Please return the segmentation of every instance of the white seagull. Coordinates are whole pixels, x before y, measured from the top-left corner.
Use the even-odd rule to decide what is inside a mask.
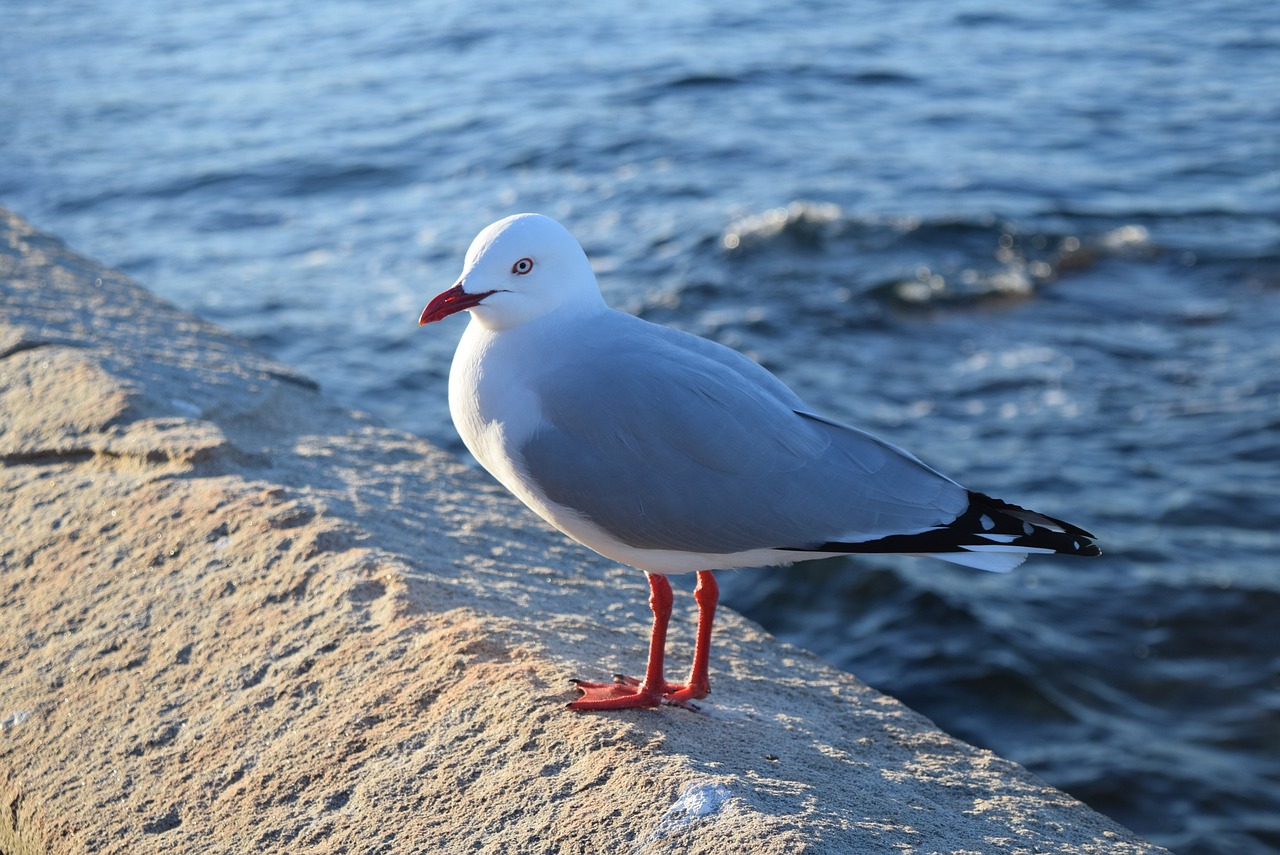
[[[995,572],[1008,572],[1033,552],[1099,556],[1092,534],[1065,522],[968,490],[890,443],[817,414],[771,373],[735,350],[684,332],[654,324],[607,307],[585,253],[567,230],[546,215],[519,214],[489,225],[471,243],[458,283],[431,300],[418,321],[425,325],[464,310],[472,315],[453,359],[448,390],[452,419],[467,448],[494,477],[552,526],[604,556],[643,570],[650,582],[653,623],[647,668],[642,679],[619,677],[613,682],[574,681],[584,695],[568,707],[585,710],[684,705],[707,694],[710,636],[718,591],[712,569],[777,565],[850,553],[910,553]],[[691,675],[685,684],[664,681],[665,638],[673,598],[667,574],[697,571],[698,633]]]

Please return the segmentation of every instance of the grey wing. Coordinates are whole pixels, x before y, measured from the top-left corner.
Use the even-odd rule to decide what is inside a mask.
[[[797,410],[800,401],[768,372],[731,350],[706,354],[707,341],[683,347],[679,336],[613,339],[602,364],[562,368],[539,383],[543,425],[520,449],[525,469],[548,498],[585,516],[614,537],[632,547],[723,554],[762,548],[807,549],[831,541],[858,542],[898,534],[912,534],[953,521],[967,506],[966,490],[906,453],[863,432]],[[757,372],[772,382],[758,382]]]

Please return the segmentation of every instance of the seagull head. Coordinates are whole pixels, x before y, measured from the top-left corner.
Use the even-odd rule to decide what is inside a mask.
[[[572,235],[555,220],[540,214],[526,213],[505,218],[485,228],[473,241],[466,255],[462,275],[454,285],[431,300],[420,316],[419,325],[431,323],[461,311],[470,311],[475,321],[490,329],[505,329],[530,321],[556,310],[603,308],[604,303],[586,255]]]

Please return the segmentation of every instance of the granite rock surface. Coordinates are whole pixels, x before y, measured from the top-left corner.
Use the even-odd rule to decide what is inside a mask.
[[[1008,761],[955,740],[909,709],[726,610],[717,618],[711,694],[698,713],[676,708],[596,714],[570,712],[571,679],[641,669],[649,621],[643,575],[588,553],[550,530],[484,476],[426,442],[328,402],[315,383],[0,210],[0,849],[1,853],[492,852],[1150,853],[1162,851]],[[670,649],[673,664],[689,661],[692,599],[678,593]]]

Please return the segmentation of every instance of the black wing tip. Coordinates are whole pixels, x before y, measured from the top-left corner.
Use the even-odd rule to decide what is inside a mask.
[[[1042,519],[1062,529],[1065,533],[1092,540],[1097,540],[1094,535],[1082,528],[1043,513],[1037,512],[985,494],[970,490],[968,494],[970,505],[969,509],[961,518],[972,512],[976,506],[981,506],[988,510],[1011,513],[1016,516],[1025,515],[1024,519],[1033,524],[1039,524],[1036,519]]]
[[[1030,551],[1043,550],[1083,557],[1095,557],[1103,554],[1094,535],[1084,529],[1061,520],[973,491],[968,491],[969,506],[961,515],[945,526],[914,534],[893,535],[869,541],[857,542],[830,541],[813,546],[785,549],[798,552],[851,553],[940,553],[978,551],[982,547],[1003,546],[1014,552],[1018,546]]]
[[[969,491],[970,506],[960,519],[971,517],[976,513],[979,519],[984,513],[997,515],[991,518],[998,522],[1005,516],[1032,526],[1034,530],[1025,532],[1026,536],[1015,543],[1054,549],[1058,552],[1086,557],[1095,557],[1102,554],[1095,535],[1084,529],[1060,519],[1035,511],[974,491]]]

